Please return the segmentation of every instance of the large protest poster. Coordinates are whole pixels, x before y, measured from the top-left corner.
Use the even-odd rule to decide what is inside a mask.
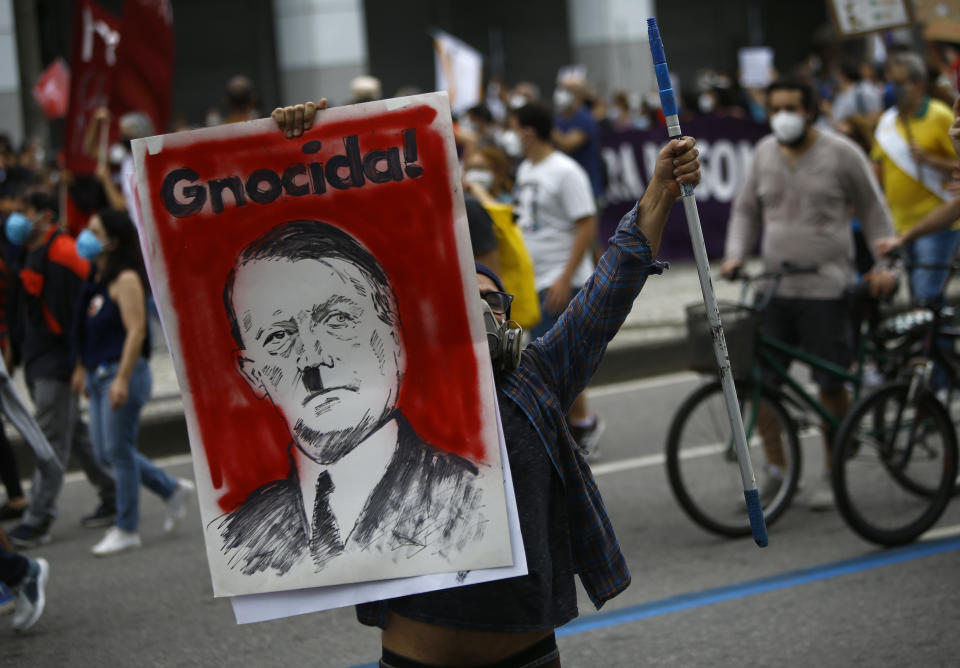
[[[446,94],[431,94],[327,110],[313,128],[297,139],[285,139],[269,119],[134,141],[144,249],[183,396],[214,591],[219,597],[507,566],[512,563],[489,357],[477,294]]]
[[[739,191],[753,157],[754,144],[769,131],[767,126],[735,117],[701,116],[683,120],[684,134],[696,138],[701,162],[701,181],[695,191],[708,255],[712,258],[721,257],[728,219],[733,200]],[[658,152],[667,140],[665,127],[656,126],[647,130],[628,130],[601,134],[601,150],[607,170],[608,183],[604,198],[606,206],[601,215],[599,237],[605,243],[612,235],[621,217],[643,193],[652,172]],[[692,258],[692,249],[682,208],[676,206],[665,229],[659,255],[669,259]]]

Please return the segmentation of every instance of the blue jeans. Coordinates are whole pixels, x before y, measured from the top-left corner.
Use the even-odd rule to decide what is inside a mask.
[[[139,358],[129,382],[129,396],[127,402],[115,410],[111,408],[108,395],[109,389],[117,374],[118,363],[102,365],[86,373],[86,388],[89,396],[90,430],[96,456],[106,464],[112,467],[116,481],[117,528],[132,532],[137,531],[139,519],[139,488],[141,483],[163,499],[169,499],[177,487],[177,481],[137,451],[137,439],[141,411],[150,394],[152,382],[150,367],[146,359]]]
[[[904,246],[907,264],[949,264],[960,243],[960,230],[946,230],[941,232],[920,237],[915,241]],[[942,292],[948,271],[944,269],[926,269],[918,268],[910,271],[910,284],[911,296],[914,302],[926,301],[939,303],[942,299]],[[934,370],[931,382],[933,389],[937,390],[946,386],[948,379],[946,371],[938,366]],[[943,338],[938,340],[938,345],[943,348],[953,348],[953,340]]]
[[[960,242],[960,230],[946,230],[941,232],[924,236],[911,243],[904,246],[907,264],[948,264],[955,253]],[[940,294],[947,274],[947,269],[925,269],[919,268],[910,270],[910,287],[912,299],[916,301],[936,299]]]

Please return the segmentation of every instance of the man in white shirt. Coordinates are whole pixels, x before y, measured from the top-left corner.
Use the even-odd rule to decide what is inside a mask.
[[[588,252],[597,233],[596,207],[589,176],[577,162],[554,147],[551,141],[553,114],[547,107],[532,102],[512,112],[511,125],[521,140],[525,158],[518,169],[516,178],[517,222],[523,231],[524,239],[534,265],[535,285],[539,295],[543,317],[540,323],[531,330],[531,336],[536,339],[547,332],[593,272],[593,262]],[[589,413],[585,398],[583,394],[574,401],[568,414],[568,425],[579,447],[588,455],[595,453],[604,424],[598,417]]]

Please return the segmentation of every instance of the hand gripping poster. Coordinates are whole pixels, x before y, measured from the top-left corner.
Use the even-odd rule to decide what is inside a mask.
[[[286,139],[269,119],[134,141],[142,223],[141,238],[184,401],[214,595],[233,596],[511,566],[512,562],[493,382],[463,206],[447,98],[443,93],[324,110],[302,137]]]

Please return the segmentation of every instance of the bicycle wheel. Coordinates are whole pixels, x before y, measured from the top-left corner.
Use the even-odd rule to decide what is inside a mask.
[[[721,384],[717,379],[697,389],[680,406],[671,423],[666,444],[666,460],[669,483],[675,497],[687,515],[703,528],[720,535],[734,537],[752,535],[744,500],[742,484]],[[758,479],[766,524],[771,525],[788,506],[796,490],[801,468],[799,445],[795,425],[779,401],[765,392],[755,402],[751,384],[745,382],[737,387],[748,446]]]
[[[837,507],[847,524],[860,536],[871,542],[887,546],[900,545],[913,541],[938,520],[951,496],[957,474],[957,443],[955,431],[943,406],[929,393],[922,393],[912,405],[907,400],[909,384],[901,381],[882,386],[861,399],[848,414],[838,431],[832,454],[832,481]]]

